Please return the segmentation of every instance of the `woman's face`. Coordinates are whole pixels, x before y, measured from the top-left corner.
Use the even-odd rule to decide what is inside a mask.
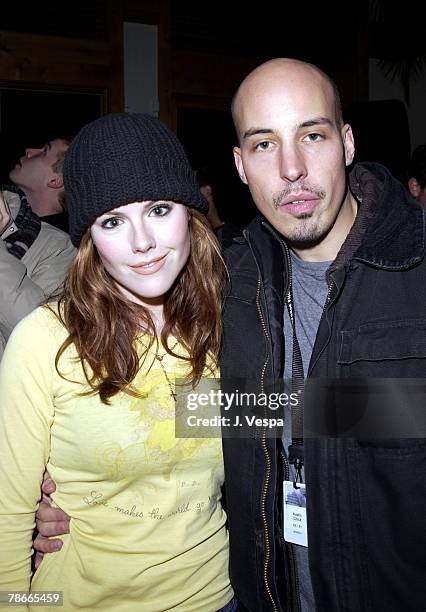
[[[91,227],[92,239],[104,266],[114,280],[116,285],[127,298],[146,307],[162,304],[166,293],[171,287],[186,263],[190,252],[190,236],[188,224],[188,212],[184,205],[168,201],[153,202],[145,201],[133,203],[118,207],[97,218]]]

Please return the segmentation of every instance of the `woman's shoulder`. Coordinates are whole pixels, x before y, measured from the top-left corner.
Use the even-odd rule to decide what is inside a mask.
[[[50,338],[60,339],[62,341],[67,337],[67,331],[61,319],[59,303],[53,302],[38,307],[23,318],[17,325],[12,332],[12,336],[17,337],[19,336],[24,337],[29,341],[32,339],[48,342]]]
[[[57,305],[49,304],[35,309],[20,321],[15,327],[7,342],[1,364],[9,364],[8,367],[14,367],[17,359],[23,368],[25,363],[32,369],[38,369],[48,367],[53,363],[58,350],[63,343],[67,336],[67,330],[61,322]]]

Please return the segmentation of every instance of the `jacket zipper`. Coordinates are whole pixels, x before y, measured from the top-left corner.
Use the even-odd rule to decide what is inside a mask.
[[[267,574],[270,554],[269,537],[269,532],[267,524],[265,505],[270,476],[271,466],[271,462],[269,452],[266,443],[266,428],[263,428],[261,441],[266,461],[265,480],[261,498],[261,514],[264,528],[265,544],[264,581],[266,591],[271,601],[274,612],[278,612],[277,608],[270,589]],[[288,556],[291,567],[290,574],[293,578],[293,583],[296,609],[295,612],[301,612],[300,594],[300,590],[297,572],[297,563],[292,545],[285,542],[282,536],[283,549],[287,551]],[[259,277],[256,295],[256,304],[263,330],[269,345],[271,345],[270,338],[260,305],[261,277],[260,269],[255,258],[259,273]],[[287,246],[282,240],[268,225],[264,224],[267,229],[273,234],[280,244],[287,263],[287,280],[290,278],[288,272],[289,266],[288,261],[289,255]],[[261,390],[264,391],[264,376],[269,359],[268,355],[263,367],[261,377]],[[289,478],[289,466],[286,457],[282,454],[282,459],[284,463],[284,471]],[[243,234],[253,253],[250,243],[248,231],[244,229]],[[288,282],[284,292],[285,296],[288,292],[290,283]],[[293,598],[290,595],[290,602]]]
[[[282,542],[283,548],[287,553],[291,567],[290,571],[290,575],[293,579],[293,584],[294,592],[295,612],[301,612],[300,589],[297,571],[297,564],[292,544],[286,543],[282,536]],[[270,458],[266,443],[266,427],[262,436],[262,445],[266,459],[265,485],[262,492],[261,505],[261,512],[264,525],[264,531],[266,538],[268,535],[268,529],[266,519],[265,503],[270,474]],[[265,228],[273,234],[281,246],[286,264],[287,270],[287,285],[284,291],[284,299],[290,289],[289,258],[290,257],[287,246],[277,234],[266,224],[264,224]],[[263,329],[269,343],[270,343],[270,338],[263,316],[260,305],[261,276],[259,267],[258,265],[259,277],[256,299],[256,302]],[[267,578],[267,570],[270,554],[268,537],[267,540],[267,555],[265,555],[264,577],[265,587],[271,600],[275,612],[277,609],[270,590]],[[284,471],[289,478],[289,466],[285,455],[282,455],[284,466]],[[243,234],[250,246],[250,242],[248,232],[244,229]],[[266,369],[268,358],[263,369],[263,373]],[[263,374],[261,382],[263,392]],[[290,594],[290,603],[293,599]]]
[[[297,563],[294,551],[293,544],[285,542],[283,535],[282,537],[282,543],[283,547],[287,552],[291,568],[290,571],[290,576],[293,580],[294,596],[295,612],[301,612],[302,608],[301,607],[300,588],[297,567]],[[284,292],[284,303],[286,300],[287,296],[291,289],[291,279],[290,256],[289,250],[285,242],[267,225],[265,226],[276,238],[281,246],[283,253],[285,263],[286,261],[287,283]],[[281,452],[285,480],[289,480],[290,476],[290,470],[288,460],[285,454]]]
[[[261,497],[261,513],[264,531],[265,553],[263,572],[264,585],[270,599],[274,612],[278,612],[278,610],[271,592],[268,579],[268,570],[270,555],[269,533],[266,515],[266,498],[269,485],[271,466],[271,461],[268,449],[266,443],[266,426],[262,431],[261,443],[265,458],[266,463],[265,476]],[[270,344],[270,337],[264,319],[260,304],[261,278],[259,277],[256,294],[256,304],[263,330],[269,344]],[[262,370],[261,377],[261,393],[264,393],[264,377],[269,359],[268,354]]]

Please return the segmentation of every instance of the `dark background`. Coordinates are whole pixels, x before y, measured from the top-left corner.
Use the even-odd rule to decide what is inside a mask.
[[[183,143],[194,168],[204,168],[210,173],[216,200],[225,218],[241,226],[251,218],[255,210],[247,190],[240,182],[233,165],[232,148],[236,141],[229,111],[232,96],[239,83],[252,68],[271,57],[287,56],[313,62],[332,75],[341,90],[344,113],[353,126],[357,144],[357,159],[380,161],[403,181],[411,149],[410,133],[405,105],[397,101],[368,102],[368,58],[380,58],[389,77],[400,81],[410,104],[410,84],[414,77],[424,77],[426,39],[418,3],[410,0],[403,2],[364,0],[350,3],[306,1],[302,3],[264,2],[248,7],[246,2],[203,2],[192,0],[66,0],[46,1],[39,3],[15,0],[2,5],[0,20],[0,181],[7,181],[8,173],[27,146],[40,146],[55,137],[72,137],[84,124],[105,113],[124,109],[123,86],[123,21],[157,24],[158,36],[160,118],[174,129]]]

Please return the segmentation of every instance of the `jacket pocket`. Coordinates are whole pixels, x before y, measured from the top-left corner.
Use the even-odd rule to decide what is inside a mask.
[[[257,280],[249,277],[245,277],[242,273],[238,279],[232,279],[225,293],[225,305],[231,300],[235,300],[238,302],[244,302],[250,304],[254,304],[256,300],[257,284]]]
[[[412,359],[426,359],[426,319],[409,319],[401,321],[395,321],[373,322],[364,324],[355,329],[342,331],[340,348],[338,361],[339,365],[348,365],[363,361],[382,361]],[[426,369],[423,364],[421,373],[426,374]],[[419,375],[421,370],[419,365]]]
[[[342,331],[340,348],[338,358],[338,381],[342,383],[333,397],[340,416],[341,422],[356,438],[362,439],[367,446],[412,448],[416,446],[413,439],[426,437],[426,417],[424,408],[426,389],[426,319],[407,319],[392,321],[377,321],[364,324],[354,329]]]

